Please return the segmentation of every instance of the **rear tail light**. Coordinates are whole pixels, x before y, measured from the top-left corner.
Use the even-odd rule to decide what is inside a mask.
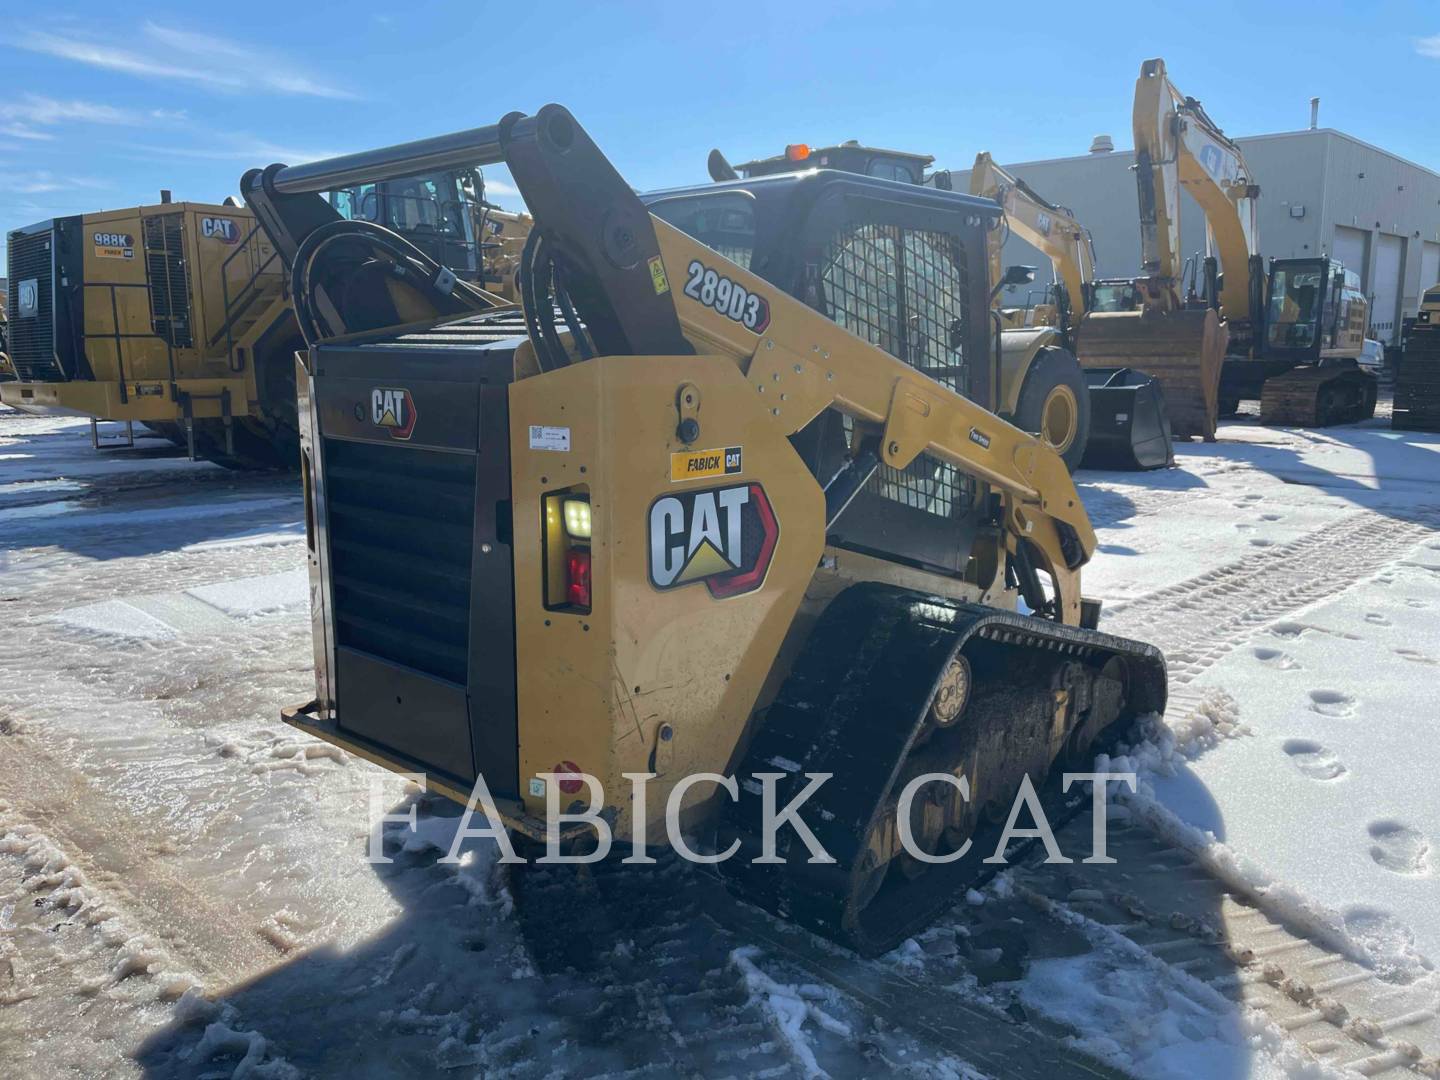
[[[548,494],[543,497],[543,519],[545,554],[545,605],[548,610],[588,615],[592,604],[592,510],[588,487],[581,486]]]
[[[571,605],[589,610],[591,603],[591,554],[588,548],[573,548],[567,553],[566,568],[566,597]]]

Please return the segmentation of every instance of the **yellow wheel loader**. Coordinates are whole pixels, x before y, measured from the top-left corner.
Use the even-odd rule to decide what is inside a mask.
[[[242,188],[279,249],[312,252],[312,273],[295,274],[309,347],[297,369],[318,694],[282,715],[290,724],[479,807],[533,841],[605,835],[650,848],[708,833],[722,877],[737,895],[869,954],[895,946],[982,877],[1009,805],[1030,784],[1058,799],[1055,765],[1086,769],[1098,744],[1166,703],[1165,660],[1154,647],[1096,631],[1099,603],[1082,597],[1080,574],[1097,540],[1064,464],[1049,446],[994,415],[999,337],[993,332],[985,244],[999,207],[971,196],[827,168],[637,195],[566,109],[553,105],[494,125],[331,161],[247,173]],[[317,225],[320,190],[414,166],[416,161],[505,161],[535,219],[519,271],[520,309],[413,320],[436,295],[384,273],[383,311],[334,307],[363,265],[330,265],[316,234],[372,246],[381,265],[393,238],[360,223]],[[804,796],[795,813],[829,860],[768,811]]]
[[[1023,326],[1003,312],[995,412],[1024,430],[1041,435],[1073,471],[1084,457],[1090,430],[1090,408],[1084,375],[1069,343],[1067,313],[1052,309],[1050,321],[1033,326]],[[718,150],[712,152],[709,163],[712,180],[779,175],[812,168],[838,169],[901,182],[951,189],[949,172],[925,175],[933,156],[868,147],[852,141],[834,146],[813,148],[805,144],[790,144],[781,155],[746,162],[731,168]],[[1001,269],[1002,230],[997,227],[986,239],[995,297],[1004,285],[1028,284],[1035,276],[1021,267],[1010,268],[1014,278],[1004,278]],[[1002,203],[1005,222],[1017,214],[1018,206]],[[996,190],[976,191],[971,192],[989,198],[1002,193]],[[871,340],[893,352],[884,342],[869,334]]]
[[[48,220],[10,233],[8,265],[9,355],[15,378],[0,383],[0,401],[23,410],[143,423],[188,449],[190,454],[234,468],[294,468],[299,448],[294,383],[294,351],[305,346],[291,305],[290,263],[279,257],[250,210],[232,203],[173,202],[163,192],[160,204]],[[417,244],[429,262],[443,262],[463,277],[480,275],[479,253],[472,220],[473,170],[457,169],[331,194],[329,214],[374,218]]]

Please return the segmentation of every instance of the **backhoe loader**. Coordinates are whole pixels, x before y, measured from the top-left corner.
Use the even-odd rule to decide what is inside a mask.
[[[1135,282],[1141,305],[1136,311],[1093,311],[1076,329],[1076,352],[1085,367],[1137,366],[1161,380],[1174,434],[1214,438],[1218,416],[1232,414],[1242,399],[1259,398],[1263,423],[1315,426],[1356,420],[1373,414],[1378,382],[1355,364],[1363,344],[1367,308],[1354,274],[1327,258],[1271,260],[1268,283],[1259,244],[1258,203],[1260,191],[1237,143],[1225,136],[1196,99],[1182,95],[1169,80],[1163,59],[1145,60],[1135,87],[1133,117],[1143,276]],[[1207,240],[1202,287],[1182,297],[1179,196],[1184,187],[1205,212]]]
[[[1084,375],[1074,357],[1063,315],[1050,324],[1033,328],[1012,324],[1001,310],[1002,329],[995,412],[1024,430],[1040,434],[1059,454],[1072,471],[1080,465],[1087,446],[1090,427],[1090,410]],[[828,168],[948,190],[952,183],[948,170],[926,175],[933,156],[864,146],[853,140],[835,146],[814,148],[804,144],[788,144],[783,154],[746,162],[731,168],[718,150],[712,152],[709,163],[711,175],[716,181],[781,175],[811,168]],[[1005,281],[1001,266],[1002,233],[998,227],[986,237],[995,300],[1001,285],[1029,283],[1034,275],[1023,268],[1011,268],[1016,278]],[[1008,221],[1017,208],[1002,201],[1003,221]],[[894,353],[877,334],[856,330]],[[994,190],[976,194],[989,198],[1002,193]]]
[[[304,344],[292,310],[288,263],[280,259],[250,210],[235,203],[172,202],[164,191],[159,204],[48,220],[10,233],[8,263],[9,355],[15,379],[0,382],[0,402],[28,411],[143,423],[188,449],[190,455],[235,468],[294,468],[298,450],[293,353]],[[472,216],[478,176],[464,167],[329,194],[337,213],[375,220],[412,239],[429,260],[443,262],[462,278],[480,277],[483,259]]]
[[[867,954],[894,947],[980,879],[1005,807],[1059,764],[1079,766],[1133,718],[1165,708],[1165,662],[1155,647],[1096,631],[1099,603],[1082,596],[1080,574],[1097,539],[1063,462],[1045,443],[995,416],[998,342],[990,317],[986,241],[1000,208],[973,196],[825,168],[637,195],[566,109],[553,105],[488,126],[334,160],[248,172],[241,187],[277,248],[310,261],[294,278],[308,348],[297,365],[317,683],[315,700],[283,712],[286,722],[394,770],[422,774],[432,790],[483,806],[524,837],[580,842],[604,821],[615,836],[659,847],[673,800],[686,835],[712,834],[722,877],[739,896]],[[519,272],[520,308],[447,316],[437,282],[388,275],[383,263],[405,258],[406,242],[372,223],[338,221],[316,192],[413,168],[417,161],[505,162],[535,220]],[[817,863],[796,830],[766,833],[767,809],[809,791],[797,814],[832,860]],[[362,265],[375,267],[373,305],[341,304]],[[554,816],[586,806],[587,775],[607,794],[588,822]],[[338,266],[329,254],[344,244],[371,248],[372,258]],[[647,774],[644,798],[625,781]]]

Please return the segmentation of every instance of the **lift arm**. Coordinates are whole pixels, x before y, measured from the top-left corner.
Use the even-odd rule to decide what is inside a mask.
[[[1072,315],[1076,320],[1086,313],[1086,285],[1095,279],[1095,259],[1091,236],[1068,209],[1048,202],[1023,181],[1015,177],[996,163],[987,151],[977,155],[971,174],[970,189],[972,194],[995,200],[1001,207],[1011,231],[1050,259],[1055,278],[1063,283]],[[988,249],[992,283],[1000,279],[1002,236],[992,234]]]
[[[733,361],[754,390],[766,416],[788,436],[798,432],[828,407],[849,415],[875,443],[879,462],[901,469],[926,452],[991,485],[1001,498],[1007,550],[1034,546],[1055,581],[1059,617],[1074,625],[1080,618],[1078,569],[1095,551],[1096,536],[1062,459],[1048,446],[835,323],[648,212],[636,194],[566,109],[549,104],[532,117],[513,112],[497,125],[333,160],[247,173],[245,191],[249,200],[270,203],[261,221],[283,220],[288,210],[304,215],[303,195],[379,175],[401,175],[458,160],[481,165],[505,162],[533,216],[535,240],[521,269],[526,315],[542,371],[575,358],[552,326],[556,311],[574,310],[567,329],[579,355],[722,355]],[[697,269],[712,284],[694,288]]]
[[[1182,95],[1168,79],[1163,59],[1145,60],[1135,87],[1133,118],[1141,240],[1141,261],[1151,298],[1163,293],[1169,307],[1178,307],[1183,258],[1180,246],[1179,193],[1183,186],[1206,213],[1208,256],[1218,255],[1224,274],[1218,305],[1233,322],[1257,322],[1263,313],[1263,268],[1259,254],[1258,215],[1259,189],[1239,147],[1210,119],[1198,100]]]

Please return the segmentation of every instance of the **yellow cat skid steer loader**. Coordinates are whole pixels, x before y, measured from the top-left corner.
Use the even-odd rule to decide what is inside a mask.
[[[543,839],[550,782],[567,808],[586,800],[580,773],[598,777],[606,796],[596,811],[624,841],[643,823],[648,844],[664,843],[667,798],[688,778],[707,771],[740,778],[734,789],[698,782],[681,799],[681,828],[714,831],[723,879],[741,896],[866,953],[892,948],[978,880],[1015,794],[1062,764],[1087,767],[1099,738],[1166,704],[1165,660],[1154,647],[1096,631],[1099,603],[1081,598],[1080,575],[1097,541],[1064,463],[1048,446],[987,411],[996,383],[985,239],[999,208],[972,196],[827,169],[637,196],[566,109],[553,105],[481,128],[345,158],[248,173],[242,189],[280,248],[303,240],[315,192],[429,162],[505,162],[535,220],[519,276],[523,308],[388,328],[317,317],[299,376],[318,696],[283,714],[289,723],[464,801],[481,776],[508,828]],[[780,830],[776,863],[753,862],[763,849],[765,790],[783,807],[807,787],[810,773],[831,774],[798,811],[833,862],[816,864],[795,831]],[[912,347],[898,359],[821,312],[906,326]],[[296,309],[323,313],[350,286],[320,260]],[[907,783],[926,774],[904,824],[896,816]],[[624,774],[655,773],[641,801]],[[564,822],[560,835],[580,837],[594,824]],[[957,853],[941,866],[910,853]]]

